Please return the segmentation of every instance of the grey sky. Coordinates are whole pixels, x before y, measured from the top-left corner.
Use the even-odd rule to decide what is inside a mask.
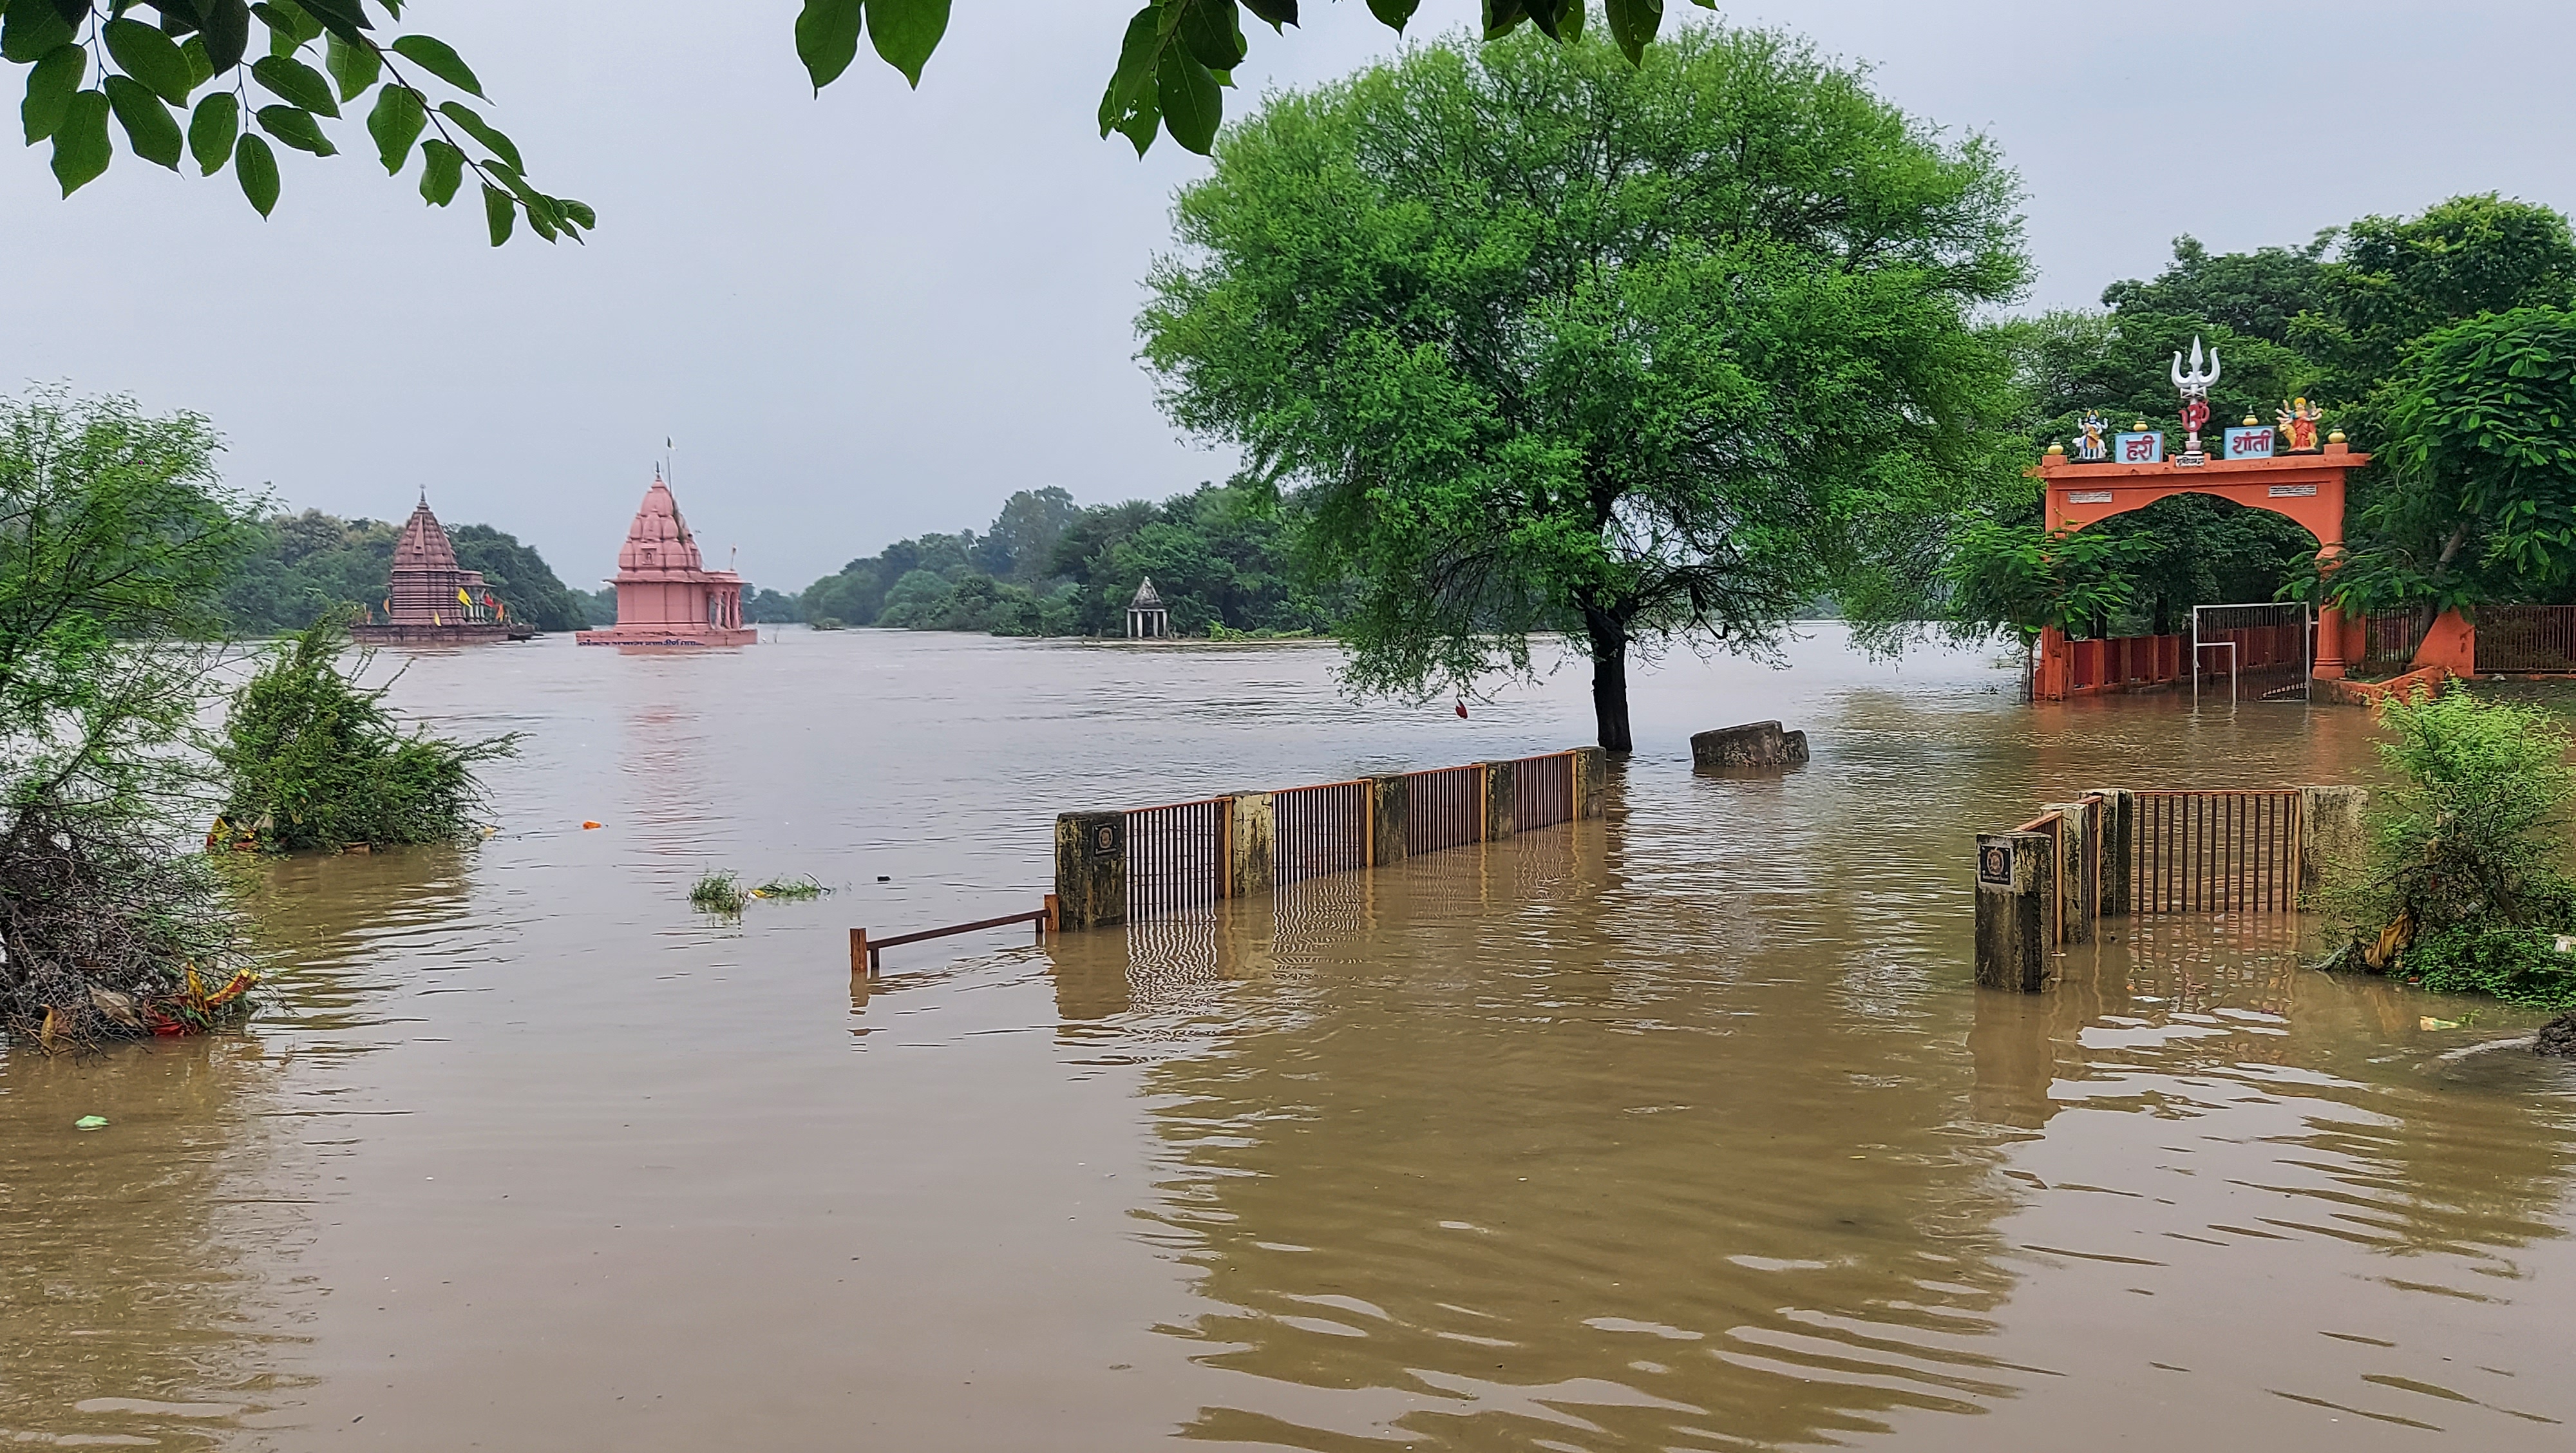
[[[678,496],[704,542],[759,583],[793,589],[897,537],[982,525],[1011,490],[1060,483],[1085,502],[1164,495],[1226,472],[1230,459],[1176,438],[1131,357],[1139,278],[1166,238],[1169,192],[1205,165],[1164,140],[1145,161],[1092,135],[1095,102],[1132,0],[965,0],[918,93],[868,55],[822,99],[812,99],[789,42],[796,1],[412,0],[411,24],[452,41],[475,64],[542,187],[592,202],[601,227],[589,246],[483,246],[474,206],[433,213],[380,171],[353,121],[329,162],[288,154],[279,213],[263,224],[227,180],[180,179],[127,156],[70,202],[57,201],[41,148],[0,160],[0,260],[16,283],[0,346],[0,379],[53,379],[210,414],[232,442],[227,473],[294,506],[398,519],[422,484],[448,522],[487,521],[532,543],[576,586],[604,576],[666,435],[676,439]],[[2567,209],[2576,204],[2576,107],[2563,71],[2576,42],[2576,7],[2527,0],[2280,0],[2214,5],[1968,0],[1765,0],[1727,18],[1802,30],[1829,52],[1875,65],[1880,90],[1920,117],[1993,135],[2026,182],[2038,306],[2091,304],[2106,281],[2154,272],[2184,231],[2220,249],[2288,243],[2366,212],[2410,212],[2450,194],[2494,190]],[[1241,97],[1336,75],[1400,45],[1356,0],[1309,0],[1303,30],[1256,35]],[[1424,0],[1414,33],[1435,35],[1475,16],[1473,0]],[[1708,12],[1671,0],[1671,23],[1702,23]]]

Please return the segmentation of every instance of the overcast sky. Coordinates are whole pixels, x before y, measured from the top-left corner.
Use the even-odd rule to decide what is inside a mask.
[[[13,284],[0,338],[0,381],[51,380],[210,415],[231,443],[226,472],[291,507],[399,519],[421,485],[449,523],[489,522],[539,547],[569,584],[597,584],[669,436],[680,501],[716,564],[734,547],[752,581],[790,590],[905,535],[983,525],[1012,490],[1059,483],[1085,502],[1168,495],[1227,472],[1231,459],[1176,436],[1132,356],[1140,277],[1168,237],[1168,196],[1205,164],[1164,140],[1147,160],[1093,135],[1093,111],[1132,0],[963,0],[918,93],[868,54],[818,101],[792,55],[793,0],[412,0],[410,24],[453,42],[477,68],[540,186],[593,203],[601,225],[588,246],[485,245],[471,198],[435,213],[382,173],[353,118],[330,161],[284,153],[284,200],[262,223],[228,180],[179,178],[126,156],[70,202],[57,201],[42,148],[0,157],[0,262]],[[2210,5],[2001,0],[1765,0],[1727,18],[1803,31],[1829,52],[1872,65],[1883,94],[1937,125],[1989,133],[2025,179],[2037,307],[2092,304],[2106,281],[2155,272],[2181,232],[2221,249],[2303,241],[2320,228],[2481,190],[2576,207],[2575,7],[2553,0],[2248,0]],[[1308,0],[1303,29],[1255,36],[1239,96],[1339,75],[1400,45],[1356,0]],[[1475,16],[1474,0],[1423,0],[1413,31],[1435,35]],[[1706,23],[1708,12],[1671,0],[1668,24]]]

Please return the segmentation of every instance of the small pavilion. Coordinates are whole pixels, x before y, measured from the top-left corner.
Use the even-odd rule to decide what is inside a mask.
[[[615,627],[579,632],[576,640],[582,645],[697,646],[735,646],[755,643],[758,631],[741,623],[741,577],[733,571],[709,571],[659,469],[631,522],[613,582],[617,592],[618,618]]]
[[[1169,615],[1150,578],[1146,576],[1128,606],[1128,636],[1132,639],[1163,639],[1171,636]]]
[[[353,638],[366,645],[445,645],[468,644],[505,639],[512,633],[480,572],[461,569],[447,532],[426,503],[424,490],[396,545],[386,594],[379,609],[369,609],[363,622],[352,626]]]

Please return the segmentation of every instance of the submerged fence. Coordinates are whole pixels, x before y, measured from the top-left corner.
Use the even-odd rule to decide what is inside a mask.
[[[2364,788],[2313,787],[2269,790],[2097,790],[2072,801],[2044,806],[2038,816],[2011,831],[1977,837],[1977,975],[1980,985],[2034,991],[2045,985],[2050,957],[2062,944],[2091,942],[2103,917],[2292,913],[2317,881],[2321,860],[2357,850]]]
[[[2576,606],[2552,605],[2493,605],[2479,608],[2475,624],[2474,665],[2479,672],[2531,673],[2576,673]]]
[[[1238,793],[1127,811],[1065,813],[1057,821],[1057,883],[1066,927],[1080,927],[1160,917],[1328,875],[1388,865],[1404,859],[1599,815],[1605,764],[1599,749],[1586,749],[1259,792]]]

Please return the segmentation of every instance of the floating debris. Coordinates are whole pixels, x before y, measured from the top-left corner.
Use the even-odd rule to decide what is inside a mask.
[[[81,1117],[74,1122],[75,1128],[82,1131],[90,1131],[105,1128],[111,1123],[104,1117],[92,1114]]]
[[[829,891],[809,874],[795,878],[774,878],[752,890],[752,896],[759,898],[799,901],[811,900],[825,895]]]
[[[692,887],[688,896],[692,906],[700,910],[728,915],[739,915],[751,896],[742,885],[737,875],[729,871],[710,871],[703,874]]]
[[[601,822],[594,820],[584,820],[580,825],[583,830],[595,830],[604,826]]]

